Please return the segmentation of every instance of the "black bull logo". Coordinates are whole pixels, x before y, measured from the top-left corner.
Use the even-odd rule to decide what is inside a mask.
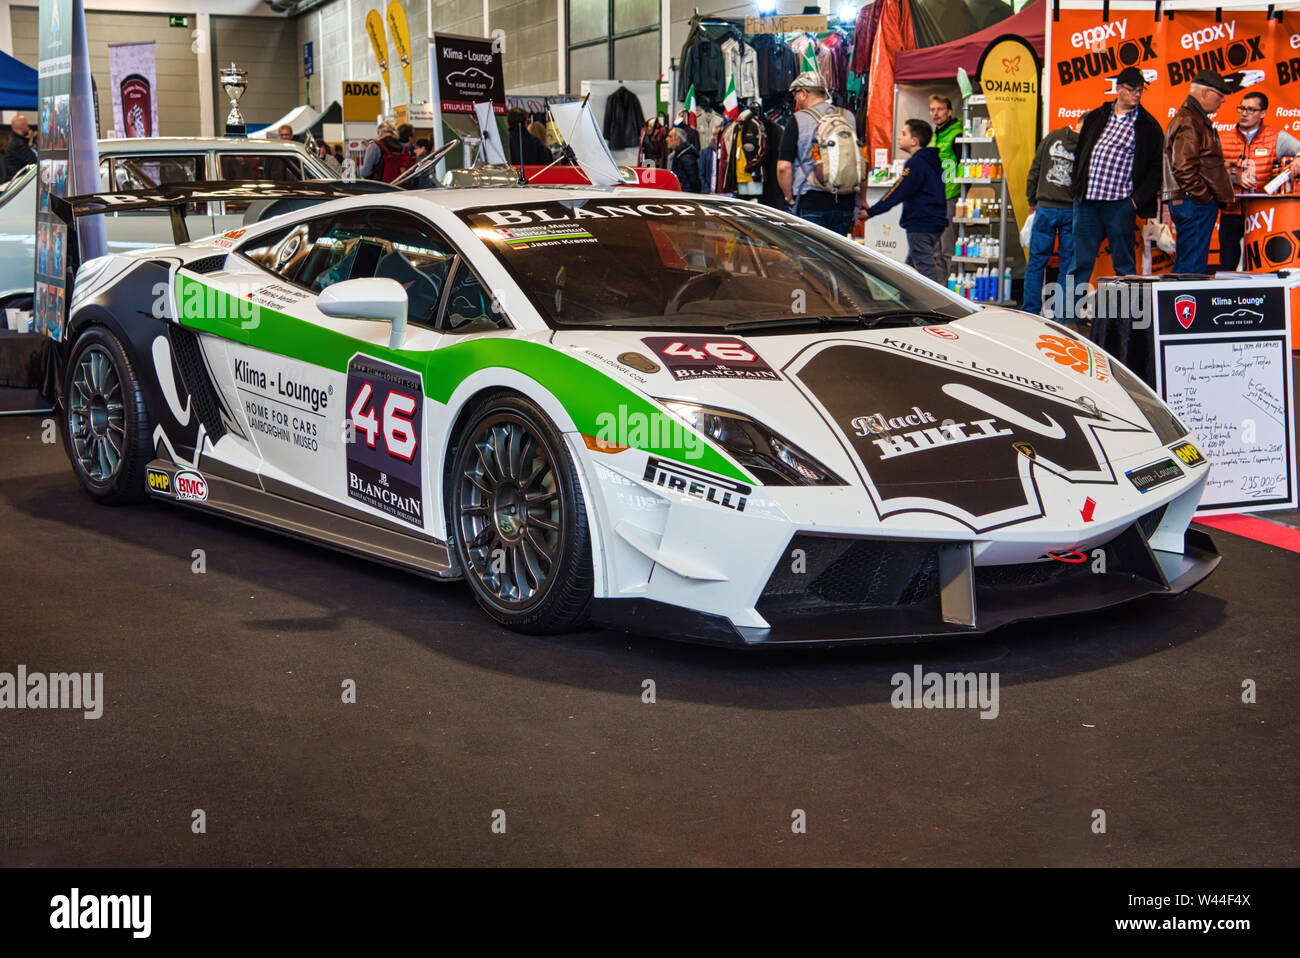
[[[1044,471],[1078,484],[1114,484],[1116,479],[1094,431],[1143,432],[1147,429],[1104,412],[1093,412],[1080,403],[1051,395],[1044,384],[1008,370],[999,370],[979,360],[951,358],[930,350],[920,350],[927,358],[913,358],[899,350],[913,348],[887,338],[885,348],[837,343],[821,350],[798,371],[795,378],[820,403],[852,448],[861,474],[882,516],[908,511],[933,512],[949,516],[978,531],[1041,517],[1045,511],[1037,482]]]

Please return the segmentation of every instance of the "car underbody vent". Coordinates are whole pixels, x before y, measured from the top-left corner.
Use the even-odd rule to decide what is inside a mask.
[[[206,371],[197,336],[193,331],[180,326],[170,325],[168,329],[172,348],[182,380],[195,405],[195,410],[209,437],[214,443],[226,434],[227,430],[220,414],[220,406],[212,383]]]
[[[937,602],[939,575],[939,543],[796,535],[764,588],[758,610],[781,608],[787,614],[912,606]]]
[[[1155,532],[1163,518],[1168,504],[1165,504],[1150,512],[1140,517],[1137,521],[1144,537],[1149,540]]]
[[[204,274],[218,271],[224,268],[228,255],[223,253],[200,258],[184,264],[183,268],[193,273]]]

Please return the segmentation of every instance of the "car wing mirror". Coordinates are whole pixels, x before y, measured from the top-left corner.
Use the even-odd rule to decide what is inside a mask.
[[[360,278],[336,283],[326,288],[317,296],[317,307],[323,314],[336,318],[382,321],[391,323],[389,347],[393,349],[401,348],[405,336],[408,308],[408,299],[405,289],[395,280],[387,278]]]

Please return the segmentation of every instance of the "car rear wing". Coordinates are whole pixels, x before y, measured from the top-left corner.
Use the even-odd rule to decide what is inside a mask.
[[[50,208],[69,228],[70,237],[75,236],[75,220],[84,216],[152,209],[167,209],[170,214],[174,242],[178,245],[189,242],[190,238],[185,220],[185,207],[192,203],[232,200],[254,201],[290,199],[327,200],[392,189],[386,184],[367,181],[303,181],[225,180],[166,185],[147,190],[133,190],[80,195],[63,198],[50,195]]]

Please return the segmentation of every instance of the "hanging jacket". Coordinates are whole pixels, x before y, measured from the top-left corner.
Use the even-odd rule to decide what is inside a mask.
[[[639,100],[635,94],[625,87],[621,86],[606,100],[604,122],[602,132],[612,150],[629,149],[638,145],[645,122]]]
[[[697,193],[701,192],[701,181],[699,169],[700,155],[699,151],[688,142],[684,142],[677,150],[669,153],[667,165],[667,169],[677,176],[683,192]]]
[[[779,35],[766,34],[755,37],[752,46],[755,52],[759,95],[763,97],[786,94],[796,75],[797,58],[794,52]]]

